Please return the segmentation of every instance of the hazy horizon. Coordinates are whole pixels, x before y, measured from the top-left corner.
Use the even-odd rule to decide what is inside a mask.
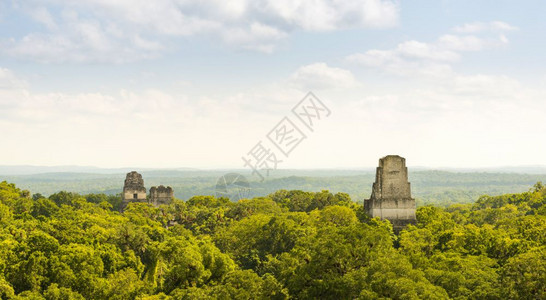
[[[125,167],[105,167],[74,165],[59,165],[49,166],[27,165],[0,165],[0,176],[19,176],[61,173],[102,174],[120,174],[131,171],[146,172],[162,171],[169,172],[196,172],[207,173],[220,172],[236,172],[249,177],[257,177],[254,179],[260,179],[256,176],[253,176],[252,171],[244,168],[210,168],[188,167],[172,167],[168,168],[131,166]],[[479,172],[492,173],[546,174],[546,165],[540,165],[501,166],[487,167],[445,167],[439,166],[435,167],[406,165],[411,172],[428,171],[440,171],[456,173],[475,173]],[[270,176],[276,177],[283,176],[290,176],[291,172],[298,175],[298,172],[328,171],[351,172],[374,173],[377,166],[362,166],[349,168],[345,167],[340,167],[322,168],[318,167],[312,168],[281,168],[271,171]]]

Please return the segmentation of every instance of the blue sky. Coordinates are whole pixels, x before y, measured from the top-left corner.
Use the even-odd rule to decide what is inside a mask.
[[[387,154],[399,154],[406,157],[409,165],[437,167],[483,167],[517,165],[546,164],[543,115],[546,77],[544,4],[540,1],[302,1],[237,0],[177,1],[32,0],[28,1],[0,1],[0,118],[5,146],[0,148],[1,164],[66,165],[92,165],[106,167],[180,167],[221,168],[242,167],[241,158],[275,126],[311,90],[333,113],[316,124],[317,128],[277,167],[284,168],[374,167],[378,158]]]

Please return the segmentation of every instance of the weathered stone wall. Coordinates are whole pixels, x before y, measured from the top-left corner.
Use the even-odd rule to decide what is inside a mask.
[[[404,158],[397,155],[390,155],[380,159],[376,172],[376,179],[373,185],[371,198],[364,201],[365,210],[370,217],[377,217],[390,220],[397,232],[409,223],[415,223],[416,218],[415,213],[416,206],[415,201],[411,196],[411,189],[408,180],[408,173]]]
[[[411,198],[410,184],[408,181],[407,167],[405,165],[405,159],[399,156],[390,155],[380,159],[376,174],[376,180],[373,186],[373,193],[376,198]]]
[[[136,171],[132,171],[126,175],[122,196],[122,210],[131,202],[147,202],[147,192],[144,186],[144,182],[141,174],[137,173]]]
[[[144,185],[144,181],[141,174],[140,174],[135,171],[131,171],[133,172],[128,173],[125,180],[122,196],[122,204],[121,209],[124,210],[127,205],[131,202],[146,202],[152,204],[157,207],[162,204],[170,204],[174,196],[174,190],[170,187],[166,187],[162,185],[155,187],[150,188],[150,196],[147,200],[147,191]]]
[[[171,203],[174,196],[174,192],[172,188],[170,186],[166,187],[162,185],[156,187],[155,186],[150,188],[150,203],[157,207],[158,206],[162,204],[169,204]]]

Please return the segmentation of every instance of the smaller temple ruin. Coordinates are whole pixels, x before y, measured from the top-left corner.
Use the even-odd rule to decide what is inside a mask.
[[[404,158],[397,155],[389,155],[379,159],[379,165],[376,170],[376,178],[373,187],[370,199],[364,200],[364,207],[367,214],[371,217],[376,217],[389,220],[393,225],[395,232],[398,232],[408,224],[416,224],[416,202],[411,196],[410,184],[408,181],[408,172]]]
[[[158,206],[164,204],[170,204],[174,196],[174,192],[172,188],[170,186],[166,187],[162,185],[161,185],[157,187],[154,186],[150,188],[150,203],[157,207]]]
[[[124,210],[127,205],[132,202],[143,202],[151,204],[156,207],[163,204],[170,204],[174,196],[174,190],[169,186],[166,187],[162,185],[150,188],[150,194],[148,198],[147,191],[144,185],[144,181],[141,174],[135,171],[126,174],[126,176],[122,196],[122,210]]]

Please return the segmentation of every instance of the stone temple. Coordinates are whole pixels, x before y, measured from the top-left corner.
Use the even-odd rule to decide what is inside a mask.
[[[162,185],[158,187],[150,187],[150,196],[147,198],[147,191],[144,185],[144,181],[141,174],[137,173],[135,170],[126,175],[122,196],[122,210],[131,202],[143,202],[151,204],[157,207],[162,204],[170,204],[174,196],[174,191],[170,186],[166,187]]]
[[[393,225],[395,232],[398,232],[408,224],[416,224],[416,218],[415,214],[416,208],[416,202],[411,196],[410,184],[408,181],[408,173],[404,158],[397,155],[389,155],[379,159],[379,165],[376,170],[376,178],[373,184],[372,193],[370,199],[364,200],[364,207],[367,214],[371,217],[376,217],[389,220]]]
[[[154,186],[150,188],[150,203],[157,207],[158,206],[162,204],[170,204],[174,196],[174,192],[172,188],[169,186],[166,187],[162,185],[161,185],[157,187]]]
[[[147,202],[147,192],[144,186],[144,182],[141,174],[137,173],[136,171],[132,171],[126,175],[123,191],[122,198],[122,207],[125,208],[129,202]]]

